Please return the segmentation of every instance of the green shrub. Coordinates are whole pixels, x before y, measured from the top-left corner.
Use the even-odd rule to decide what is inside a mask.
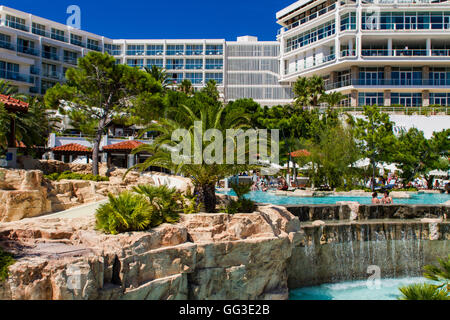
[[[115,235],[120,233],[146,230],[151,226],[153,218],[153,208],[149,203],[146,198],[141,195],[128,192],[125,192],[116,197],[110,194],[108,195],[109,199],[109,202],[100,206],[96,213],[97,229],[104,231],[106,233]]]
[[[194,196],[189,188],[186,193],[187,194],[181,195],[182,199],[183,209],[184,214],[191,214],[198,213],[200,212],[201,204],[198,200],[198,198],[195,194]]]
[[[148,201],[152,207],[153,211],[152,226],[158,225],[164,223],[177,223],[180,218],[179,212],[182,208],[181,202],[182,200],[181,196],[175,188],[171,189],[166,186],[159,186],[159,187],[147,185],[139,185],[141,186],[134,187],[133,191],[147,198]]]
[[[8,276],[8,267],[15,263],[15,261],[12,254],[9,253],[0,248],[0,281],[4,281]]]
[[[256,209],[256,205],[254,201],[245,198],[245,195],[251,191],[251,186],[244,184],[239,184],[231,183],[231,187],[237,195],[238,199],[237,201],[233,200],[225,207],[225,212],[229,214],[244,213],[253,213]]]
[[[75,173],[70,171],[66,171],[62,173],[54,173],[44,176],[48,179],[53,181],[68,180],[80,180],[93,181],[100,182],[105,181],[109,181],[109,178],[107,177],[100,176],[96,176],[92,174],[85,174]]]

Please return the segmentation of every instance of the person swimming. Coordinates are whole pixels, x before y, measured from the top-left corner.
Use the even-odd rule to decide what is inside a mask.
[[[372,204],[380,204],[381,202],[380,198],[379,200],[378,197],[378,193],[376,192],[375,191],[372,195]]]
[[[387,191],[385,191],[384,196],[383,200],[382,198],[382,203],[385,204],[394,204],[392,197],[390,197],[390,193]]]

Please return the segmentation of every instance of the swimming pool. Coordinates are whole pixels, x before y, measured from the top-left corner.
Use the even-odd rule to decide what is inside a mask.
[[[433,283],[425,278],[416,277],[418,278],[410,277],[411,278],[387,279],[381,279],[378,283],[373,281],[368,284],[366,280],[360,281],[354,281],[331,284],[324,284],[319,286],[302,288],[291,291],[289,299],[292,300],[396,300],[402,295],[398,288],[416,283]]]
[[[351,201],[358,202],[361,204],[371,204],[371,197],[343,196],[312,197],[279,196],[269,192],[255,191],[248,194],[246,197],[256,202],[261,203],[280,205],[312,204],[335,204],[342,201]],[[450,200],[450,194],[417,194],[408,199],[394,199],[394,203],[399,204],[441,204]],[[228,192],[220,192],[218,193],[236,196],[233,190]]]

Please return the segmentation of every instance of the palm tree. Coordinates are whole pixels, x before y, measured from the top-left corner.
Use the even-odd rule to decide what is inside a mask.
[[[220,98],[220,94],[217,88],[217,84],[216,81],[212,80],[209,80],[206,85],[201,91],[202,92],[206,94],[207,96],[216,101],[218,101]]]
[[[308,91],[310,100],[310,104],[313,106],[318,106],[320,99],[320,98],[325,92],[325,88],[323,78],[319,77],[321,76],[314,75],[314,76],[308,79]]]
[[[189,96],[194,92],[194,87],[193,89],[192,83],[190,80],[186,79],[184,79],[179,86],[179,90]]]
[[[160,133],[154,141],[152,145],[144,145],[136,149],[134,153],[145,152],[153,155],[143,163],[134,166],[143,171],[152,166],[162,167],[191,178],[195,189],[195,193],[198,197],[198,201],[203,204],[204,210],[209,213],[215,212],[216,206],[215,186],[217,182],[224,178],[231,176],[244,171],[248,170],[249,166],[243,165],[210,163],[205,159],[201,159],[201,162],[192,161],[195,156],[182,157],[177,164],[173,162],[172,153],[173,149],[178,147],[178,143],[172,140],[172,135],[176,130],[185,129],[193,142],[204,150],[209,144],[202,140],[200,145],[195,139],[195,123],[201,121],[203,126],[199,129],[202,136],[210,129],[215,129],[221,132],[225,138],[227,129],[246,129],[250,120],[247,116],[216,103],[208,103],[200,100],[194,105],[181,105],[176,108],[178,117],[177,120],[169,119],[162,119],[146,128],[143,132],[151,131]],[[233,145],[234,150],[226,150],[225,154],[236,151],[236,144]],[[225,140],[222,145],[227,149]]]
[[[345,96],[339,92],[331,92],[333,93],[323,95],[321,100],[326,103],[327,103],[330,108],[332,108],[337,107],[340,103],[341,101],[345,99]]]
[[[293,87],[293,91],[295,95],[295,105],[300,107],[304,107],[308,105],[309,101],[309,82],[307,78],[301,77],[295,82]]]
[[[425,284],[415,284],[405,287],[400,288],[402,295],[401,300],[450,300],[450,254],[446,260],[438,258],[439,266],[429,265],[424,267],[425,272],[424,274],[425,278],[441,283],[441,285]]]
[[[163,68],[160,68],[154,65],[150,68],[146,67],[144,68],[147,73],[151,74],[153,78],[161,83],[162,87],[166,90],[169,86],[173,84],[173,83],[170,78],[170,77]]]

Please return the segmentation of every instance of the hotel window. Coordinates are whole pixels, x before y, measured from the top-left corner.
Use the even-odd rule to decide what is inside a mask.
[[[356,28],[356,14],[355,12],[351,12],[346,14],[341,17],[341,31],[350,30],[355,30]]]
[[[82,36],[77,35],[75,34],[71,34],[70,39],[71,37],[70,43],[81,47],[85,47],[84,43],[83,42]]]
[[[28,27],[26,26],[25,19],[24,19],[9,15],[6,15],[6,25],[12,28],[13,28],[25,31],[29,31]]]
[[[39,54],[38,51],[35,50],[35,45],[34,41],[18,38],[17,40],[17,44],[18,48],[17,49],[19,52],[33,55],[37,55]]]
[[[99,41],[91,39],[87,39],[87,48],[92,50],[99,51],[101,52],[102,50],[99,45]]]
[[[223,59],[206,59],[206,69],[210,70],[214,69],[219,70],[223,69]]]
[[[192,84],[202,84],[203,82],[203,74],[201,73],[186,73],[186,79],[190,80]]]
[[[46,81],[48,80],[42,80],[41,83],[41,93],[44,94],[45,94],[46,91],[51,88],[55,85],[56,85],[56,82]]]
[[[182,82],[183,78],[183,74],[181,73],[171,73],[167,74],[169,75],[169,81],[173,82],[175,84],[180,84]]]
[[[57,60],[59,60],[58,52],[56,47],[49,46],[47,45],[43,45],[42,48],[42,57],[46,59]]]
[[[183,59],[167,59],[166,64],[166,69],[171,70],[176,70],[183,69],[184,65],[184,63]]]
[[[1,34],[0,35],[0,47],[3,48],[14,50],[15,50],[11,42],[11,37],[9,35]]]
[[[422,106],[422,94],[420,93],[398,93],[392,92],[391,95],[391,105],[401,105],[407,107],[418,107]]]
[[[207,45],[206,48],[206,55],[223,55],[223,45]]]
[[[106,44],[104,46],[105,53],[106,52],[113,56],[121,55],[122,53],[121,47],[120,45]]]
[[[383,85],[384,81],[384,68],[360,68],[359,73],[359,84],[362,85]]]
[[[217,81],[215,82],[218,84],[223,84],[223,74],[221,73],[206,73],[205,81],[206,83],[211,80]]]
[[[63,30],[60,30],[53,28],[51,30],[51,38],[57,40],[61,41],[66,42],[65,33]]]
[[[203,45],[186,45],[186,55],[202,55],[203,53]]]
[[[286,42],[286,53],[296,49],[310,44],[335,34],[335,24],[333,20],[329,22],[321,25],[308,31],[287,39]]]
[[[155,66],[159,68],[163,68],[164,67],[164,63],[163,59],[147,59],[147,67],[149,68],[153,68],[151,67]]]
[[[64,50],[64,62],[69,63],[75,65],[77,65],[78,53],[70,51]]]
[[[57,72],[57,66],[52,64],[42,63],[42,75],[45,77],[53,78],[58,79],[59,77],[58,73]]]
[[[392,78],[392,84],[395,85],[403,85],[407,86],[414,85],[422,85],[422,68],[394,67],[396,68],[392,68],[391,76]]]
[[[143,45],[128,45],[127,48],[127,55],[145,55],[145,46]]]
[[[144,60],[142,59],[127,59],[127,65],[131,67],[134,67],[143,68],[144,64]]]
[[[358,96],[358,105],[361,106],[370,106],[374,105],[383,106],[384,104],[384,94],[383,92],[379,93],[361,92],[360,92]]]
[[[47,36],[46,33],[46,29],[45,25],[40,24],[33,22],[32,25],[32,33],[43,36]]]
[[[450,106],[450,93],[430,93],[430,105],[437,105],[446,106]]]
[[[187,59],[185,69],[191,70],[198,69],[202,69],[203,67],[203,60],[201,59]]]
[[[4,78],[13,80],[19,77],[19,65],[14,63],[4,62],[6,61],[0,61],[0,78]]]
[[[184,45],[167,45],[167,50],[166,54],[169,55],[183,55],[184,53]]]
[[[159,55],[163,55],[164,51],[164,46],[162,45],[147,45],[147,55],[152,55],[154,56]]]
[[[449,86],[450,84],[450,68],[444,68],[446,67],[442,68],[430,68],[429,79],[430,79],[430,83],[431,85],[440,86]]]

